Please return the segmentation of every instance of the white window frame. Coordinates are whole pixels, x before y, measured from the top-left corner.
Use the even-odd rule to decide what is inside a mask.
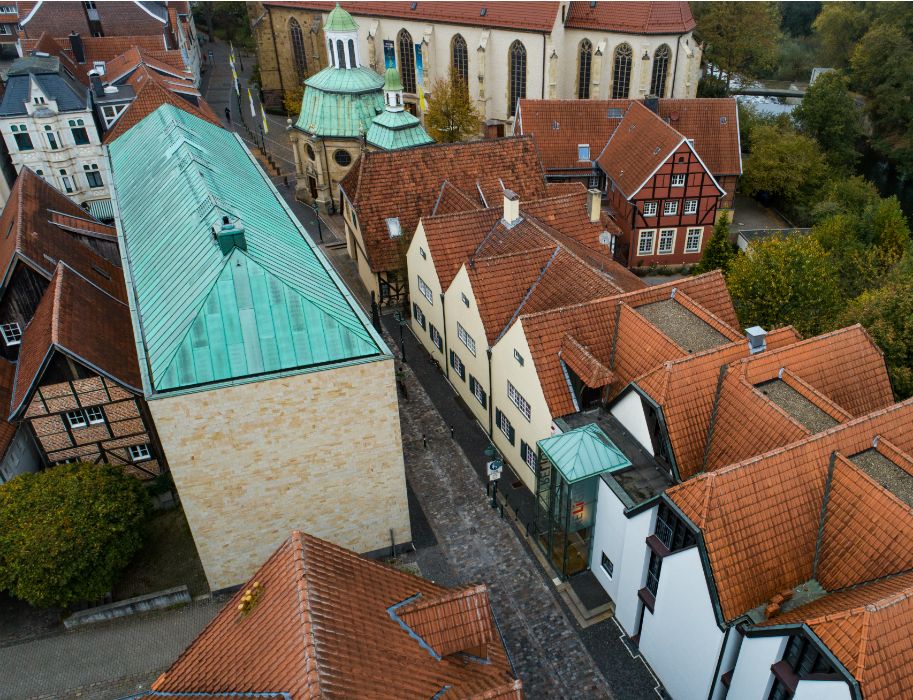
[[[426,316],[423,311],[419,305],[414,303],[414,316],[416,320],[423,329],[426,327]]]
[[[2,334],[4,341],[7,347],[17,346],[21,344],[22,333],[20,324],[17,321],[0,325],[0,334]]]
[[[578,152],[578,161],[590,161],[590,144],[578,144],[577,148]]]
[[[511,436],[510,434],[513,427],[509,419],[503,411],[498,412],[498,419],[496,422],[498,427],[507,439],[510,440]]]
[[[538,455],[537,450],[527,444],[526,447],[525,462],[528,467],[535,473],[538,467]],[[532,462],[530,461],[532,458]]]
[[[643,229],[639,232],[637,248],[637,257],[644,257],[653,255],[656,239],[656,229]],[[647,233],[650,243],[649,250],[644,250],[643,244]]]
[[[525,361],[523,355],[521,355],[517,349],[513,349],[513,354],[514,358],[520,366],[523,366]]]
[[[651,201],[649,202],[644,202],[643,209],[643,215],[646,219],[646,217],[655,217],[657,213],[658,205],[656,201]]]
[[[683,212],[684,215],[690,215],[697,214],[699,205],[697,199],[689,199],[685,201]]]
[[[135,463],[152,459],[151,451],[150,451],[148,442],[143,444],[131,446],[128,447],[128,453],[132,462]]]
[[[669,255],[674,253],[677,229],[673,228],[665,228],[659,230],[659,235],[657,239],[657,255]],[[665,240],[670,240],[670,244],[666,250],[663,246],[664,235],[671,233],[671,239],[667,235]]]
[[[678,200],[668,200],[664,202],[663,211],[663,216],[670,216],[678,214]]]
[[[94,406],[92,407],[88,407],[84,409],[85,417],[89,425],[103,424],[105,420],[104,412],[100,406]]]
[[[474,339],[458,321],[457,324],[457,336],[462,343],[469,351],[474,356],[476,356],[476,343]]]
[[[473,378],[474,383],[473,390],[473,395],[484,409],[486,407],[486,403],[487,397],[485,392],[481,385],[477,379]]]
[[[65,418],[67,421],[70,428],[75,429],[86,427],[88,424],[86,414],[81,410],[74,410],[65,412]]]
[[[518,409],[525,418],[529,421],[531,421],[531,407],[528,401],[523,397],[512,383],[508,379],[507,384],[507,394],[509,399]]]
[[[687,174],[681,173],[676,173],[671,175],[671,187],[685,187],[687,179]]]
[[[686,238],[684,252],[687,253],[695,253],[701,251],[702,237],[703,237],[704,227],[688,227],[686,234]],[[691,246],[692,234],[697,234],[697,246]]]
[[[443,339],[438,328],[429,322],[428,327],[429,335],[434,346],[439,352],[443,352]]]
[[[466,369],[464,364],[458,354],[451,350],[450,365],[458,377],[465,381]]]
[[[429,286],[425,282],[419,274],[417,277],[417,282],[418,288],[420,292],[426,299],[429,303],[433,305],[433,293]]]

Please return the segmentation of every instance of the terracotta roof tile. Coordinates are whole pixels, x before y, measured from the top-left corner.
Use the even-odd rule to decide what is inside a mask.
[[[422,223],[431,255],[442,289],[446,291],[458,271],[483,239],[501,218],[501,211],[494,209],[484,209],[476,211],[422,218]]]
[[[355,209],[372,271],[378,272],[398,267],[398,243],[390,239],[386,224],[386,218],[398,217],[405,236],[411,237],[421,217],[429,215],[433,211],[445,179],[475,201],[499,210],[503,207],[502,184],[519,195],[522,201],[540,199],[546,195],[544,175],[534,141],[530,138],[518,137],[454,144],[433,144],[400,151],[364,152],[339,185]]]
[[[611,384],[615,378],[614,373],[604,364],[595,357],[578,341],[568,334],[562,340],[559,353],[561,360],[568,365],[587,387],[594,388],[600,388]]]
[[[4,457],[8,448],[16,433],[16,426],[7,420],[8,414],[6,410],[10,405],[12,398],[13,386],[15,377],[16,365],[4,359],[0,359],[0,406],[2,410],[0,414],[0,460]]]
[[[189,692],[287,692],[291,700],[334,697],[429,698],[446,686],[456,698],[522,698],[522,687],[513,676],[503,643],[495,632],[485,586],[454,591],[362,557],[323,540],[296,532],[286,540],[152,687],[154,691]],[[428,647],[449,650],[460,644],[475,644],[485,637],[489,663],[471,663],[461,656],[442,654],[437,660]],[[260,590],[247,614],[238,610],[241,599],[256,581]],[[421,643],[406,629],[407,619],[432,638]]]
[[[688,2],[600,2],[596,3],[578,1],[570,3],[566,26],[570,28],[592,29],[637,34],[682,34],[694,29],[696,23],[692,15]]]
[[[483,208],[477,197],[475,200],[471,198],[446,180],[442,184],[438,198],[431,213],[431,216],[437,216],[467,211],[478,210]]]

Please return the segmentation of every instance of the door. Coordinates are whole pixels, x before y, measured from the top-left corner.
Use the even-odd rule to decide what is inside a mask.
[[[310,195],[313,201],[316,201],[318,196],[317,183],[315,176],[308,176],[308,180]]]

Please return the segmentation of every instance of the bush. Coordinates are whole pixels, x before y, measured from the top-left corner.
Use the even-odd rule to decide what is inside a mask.
[[[0,589],[36,607],[69,606],[77,602],[97,600],[112,588],[123,570],[143,544],[145,523],[150,510],[148,496],[142,483],[113,466],[81,463],[60,465],[37,473],[20,475],[0,488]]]

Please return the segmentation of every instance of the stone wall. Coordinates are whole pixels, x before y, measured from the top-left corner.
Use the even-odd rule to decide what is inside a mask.
[[[387,359],[154,400],[149,405],[211,589],[217,590],[243,583],[295,528],[361,553],[389,547],[391,529],[398,545],[411,540],[393,360]]]

